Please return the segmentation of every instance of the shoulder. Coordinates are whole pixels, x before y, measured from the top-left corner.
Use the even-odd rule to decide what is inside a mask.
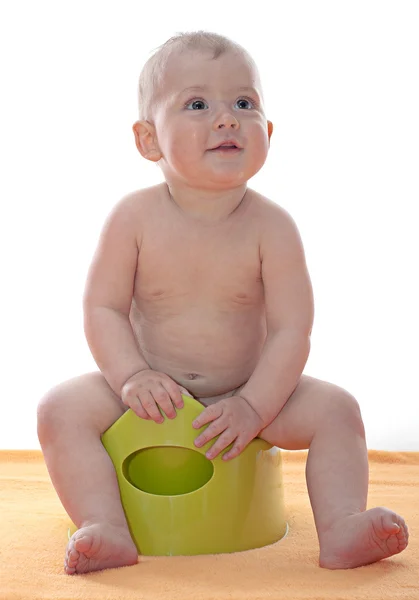
[[[251,202],[253,213],[253,218],[259,222],[259,229],[261,236],[261,242],[269,239],[273,237],[283,239],[300,237],[297,225],[291,214],[284,208],[277,203],[263,195],[253,190],[249,190],[251,195]]]
[[[277,259],[279,256],[284,261],[305,261],[303,242],[297,225],[291,214],[284,208],[275,202],[266,197],[252,190],[252,199],[253,209],[258,222],[259,254],[262,262],[271,258]]]
[[[150,206],[153,201],[160,192],[160,185],[157,185],[130,192],[123,196],[114,206],[110,214],[115,214],[126,215],[130,217],[139,216],[145,212]]]
[[[133,191],[128,193],[121,198],[112,208],[106,219],[104,227],[105,229],[112,226],[124,228],[128,234],[132,234],[136,238],[138,247],[141,243],[143,228],[153,206],[155,206],[156,200],[160,193],[160,185],[156,185],[151,187]]]

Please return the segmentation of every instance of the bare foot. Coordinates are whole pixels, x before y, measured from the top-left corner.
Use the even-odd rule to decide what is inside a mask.
[[[377,507],[364,512],[346,517],[338,522],[320,536],[320,567],[331,569],[349,569],[373,563],[401,552],[407,547],[409,534],[404,519],[392,511],[382,507]]]
[[[83,573],[110,568],[136,564],[138,560],[138,552],[127,529],[107,524],[99,523],[84,527],[75,532],[67,545],[64,569],[67,574]]]

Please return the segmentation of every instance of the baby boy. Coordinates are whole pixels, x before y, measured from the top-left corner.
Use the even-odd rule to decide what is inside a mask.
[[[197,430],[205,426],[194,442],[198,448],[219,436],[206,453],[211,460],[221,452],[224,460],[232,460],[257,436],[278,447],[289,450],[309,449],[306,477],[320,547],[319,566],[330,569],[347,569],[375,562],[405,550],[409,533],[403,517],[384,507],[367,509],[368,461],[363,421],[356,398],[339,386],[302,374],[309,355],[313,315],[313,294],[299,231],[291,216],[275,202],[248,188],[247,183],[265,164],[274,125],[266,119],[260,78],[253,60],[241,46],[223,36],[202,32],[179,34],[169,40],[148,60],[141,73],[139,88],[140,119],[133,127],[137,149],[144,158],[160,165],[165,182],[127,195],[115,205],[103,228],[87,279],[83,302],[86,339],[99,370],[61,383],[43,396],[38,409],[38,435],[51,478],[64,507],[78,528],[67,545],[64,569],[71,574],[135,564],[139,560],[121,504],[115,469],[101,442],[101,435],[130,407],[140,418],[163,422],[159,408],[171,420],[182,407],[181,392],[188,393],[207,406],[193,424]]]

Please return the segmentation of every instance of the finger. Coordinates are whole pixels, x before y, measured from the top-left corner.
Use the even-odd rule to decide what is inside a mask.
[[[160,383],[164,388],[168,394],[175,407],[179,408],[179,409],[183,408],[184,404],[179,387],[174,381],[170,379],[171,380],[164,380]]]
[[[142,405],[138,397],[130,398],[130,402],[129,406],[138,417],[143,419],[146,420],[150,420],[150,417],[145,410]]]
[[[227,428],[227,424],[222,419],[218,419],[212,423],[196,438],[194,442],[195,446],[200,447],[204,445],[210,441],[210,440],[224,432]]]
[[[150,391],[146,392],[142,392],[140,398],[141,403],[143,407],[152,420],[158,423],[163,423],[164,419]]]
[[[194,420],[192,424],[195,429],[198,429],[214,420],[218,418],[222,415],[222,408],[218,402],[214,404],[209,406],[205,408],[203,412]]]
[[[166,390],[163,385],[159,385],[156,389],[153,389],[152,393],[155,400],[157,404],[164,412],[168,418],[173,419],[177,416],[177,414],[172,402],[171,398]]]
[[[222,458],[224,461],[233,459],[234,458],[238,456],[245,448],[248,444],[249,442],[245,443],[239,435],[236,439],[234,444],[232,448],[225,453]]]
[[[216,457],[221,452],[227,448],[234,440],[236,434],[233,433],[231,429],[226,429],[220,436],[212,446],[205,454],[208,459],[212,459]]]

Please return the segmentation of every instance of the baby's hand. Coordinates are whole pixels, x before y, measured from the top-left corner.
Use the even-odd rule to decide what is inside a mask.
[[[131,408],[139,417],[147,420],[151,419],[158,423],[163,423],[164,419],[159,410],[158,405],[164,412],[168,418],[173,419],[177,416],[174,406],[178,408],[183,408],[183,401],[180,393],[190,395],[186,389],[179,385],[167,375],[163,373],[149,369],[146,369],[135,374],[129,378],[122,388],[121,393],[121,398],[123,403]]]
[[[234,445],[228,452],[223,455],[223,460],[228,460],[239,455],[244,449],[258,434],[263,428],[263,424],[262,420],[250,404],[242,396],[232,396],[207,407],[193,422],[193,427],[197,429],[208,423],[212,422],[195,440],[195,446],[201,447],[216,436],[221,434],[219,438],[206,453],[207,458],[213,459],[223,450],[234,441]]]

